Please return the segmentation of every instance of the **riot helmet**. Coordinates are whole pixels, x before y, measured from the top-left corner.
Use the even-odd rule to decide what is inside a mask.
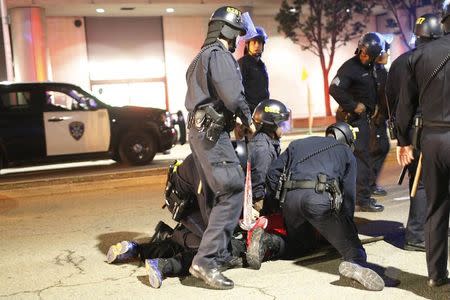
[[[337,122],[327,127],[326,130],[325,135],[328,136],[332,136],[340,143],[348,145],[353,151],[354,147],[354,139],[355,141],[354,132],[350,125],[344,122]]]
[[[416,38],[415,43],[416,48],[421,43],[437,39],[443,34],[441,25],[437,16],[433,14],[425,14],[416,19],[413,32]]]
[[[264,100],[257,105],[253,113],[253,120],[255,124],[257,131],[263,131],[269,133],[275,133],[279,127],[280,123],[281,123],[289,119],[289,111],[287,107],[281,102],[277,100],[272,99]],[[281,133],[277,133],[277,137],[281,136]]]
[[[445,34],[449,34],[450,32],[450,0],[445,0],[443,4],[443,10],[442,19],[441,21],[443,25],[443,30]]]
[[[245,36],[245,42],[244,55],[250,54],[251,55],[256,57],[260,57],[261,56],[263,51],[264,51],[264,46],[268,38],[268,36],[265,31],[263,27],[259,26],[255,26],[255,32],[251,32],[253,33]],[[260,51],[256,52],[252,50],[250,46],[250,42],[255,40],[261,43],[261,47]]]
[[[373,32],[369,32],[369,33],[364,34],[360,39],[358,43],[358,47],[355,53],[355,54],[359,55],[362,51],[363,52],[369,57],[369,59],[368,63],[373,63],[376,58],[384,51],[384,43],[382,39],[377,33]]]
[[[214,43],[218,38],[222,38],[226,40],[229,45],[228,47],[230,52],[234,52],[236,45],[236,38],[241,35],[245,35],[246,31],[245,25],[242,20],[242,12],[238,9],[234,7],[229,6],[225,6],[219,8],[211,15],[208,26],[208,32],[203,46],[205,46]]]

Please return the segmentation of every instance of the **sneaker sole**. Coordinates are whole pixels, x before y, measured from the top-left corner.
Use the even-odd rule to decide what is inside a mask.
[[[259,247],[264,230],[259,228],[258,228],[253,231],[250,246],[246,254],[246,259],[248,264],[250,268],[257,270],[259,270],[261,266],[261,263],[262,259],[260,255]]]
[[[110,247],[107,254],[107,263],[112,264],[110,263],[114,263],[119,255],[123,254],[128,250],[127,247],[127,242],[123,241],[119,243]]]
[[[344,261],[340,264],[339,269],[339,273],[343,276],[355,280],[363,285],[366,289],[374,291],[380,291],[384,289],[385,284],[382,278],[374,271],[368,268],[365,268],[353,263]]]
[[[145,262],[145,267],[148,273],[149,281],[151,287],[154,288],[160,288],[162,284],[162,275],[158,269],[157,268],[157,267],[150,263],[149,263],[147,259]]]
[[[189,273],[196,278],[201,280],[207,284],[209,286],[215,289],[222,290],[226,290],[231,289],[235,286],[234,285],[228,286],[219,286],[215,285],[211,282],[204,278],[202,274],[191,266],[189,269]]]

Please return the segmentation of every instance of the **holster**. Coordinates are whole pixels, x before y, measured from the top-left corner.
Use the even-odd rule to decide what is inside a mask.
[[[183,195],[178,192],[174,187],[172,183],[173,170],[174,166],[172,165],[170,166],[171,170],[169,172],[165,190],[165,203],[163,206],[163,208],[167,207],[172,214],[172,219],[178,222],[190,213],[192,207],[193,202],[193,198],[188,195]]]
[[[326,174],[320,173],[317,176],[317,180],[290,180],[290,178],[285,181],[282,189],[285,194],[287,190],[302,189],[314,189],[315,192],[321,194],[326,191],[329,195],[331,211],[335,212],[339,212],[341,208],[343,200],[342,194],[337,179],[328,179]],[[280,205],[284,204],[284,198],[282,202],[282,196],[280,200]]]
[[[194,127],[200,132],[205,132],[208,140],[215,143],[219,139],[220,135],[224,130],[226,124],[224,114],[219,112],[215,109],[213,104],[206,104],[198,107],[189,117],[189,123],[188,128]]]

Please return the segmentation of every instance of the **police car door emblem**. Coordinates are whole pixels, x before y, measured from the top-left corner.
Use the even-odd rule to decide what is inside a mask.
[[[84,123],[76,121],[69,123],[69,130],[72,137],[76,140],[80,140],[84,133]]]

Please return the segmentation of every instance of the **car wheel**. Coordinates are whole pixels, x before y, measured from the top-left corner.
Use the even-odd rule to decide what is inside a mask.
[[[119,149],[119,153],[121,160],[125,163],[133,165],[142,165],[148,163],[152,161],[156,153],[156,146],[154,142],[149,134],[143,131],[130,131],[123,136],[120,142]]]

